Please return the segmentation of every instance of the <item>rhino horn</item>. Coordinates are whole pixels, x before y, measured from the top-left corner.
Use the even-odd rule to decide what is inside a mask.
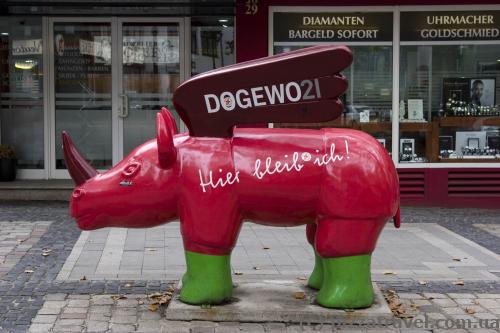
[[[161,112],[164,117],[164,118],[168,119],[168,124],[170,125],[172,132],[174,135],[179,133],[176,121],[172,114],[171,113],[166,107],[162,107],[161,110]]]
[[[162,112],[158,113],[156,118],[157,138],[157,142],[159,163],[161,167],[166,169],[173,165],[177,158],[177,152],[174,145],[173,139],[173,135],[176,127],[172,123],[174,120],[167,110],[162,110]]]
[[[81,185],[87,180],[93,177],[99,173],[85,160],[85,159],[79,152],[73,143],[70,137],[65,130],[62,133],[62,143],[65,161],[68,171],[70,174],[76,185]]]

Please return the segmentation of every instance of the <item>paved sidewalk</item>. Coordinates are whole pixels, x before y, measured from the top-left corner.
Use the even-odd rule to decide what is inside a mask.
[[[31,333],[56,332],[151,332],[188,333],[192,332],[207,333],[251,332],[255,333],[274,332],[332,332],[336,329],[347,332],[364,332],[368,333],[393,332],[415,333],[420,332],[472,332],[491,333],[498,332],[500,328],[500,294],[481,294],[459,293],[448,294],[434,293],[400,293],[398,297],[401,307],[406,310],[404,317],[382,322],[387,325],[382,328],[359,328],[356,321],[316,324],[252,323],[193,321],[189,322],[164,320],[160,311],[149,311],[151,300],[145,295],[128,295],[122,299],[118,299],[112,295],[78,295],[56,294],[48,295],[42,308],[34,319],[30,329]],[[399,329],[412,324],[422,329]],[[461,330],[467,326],[469,330]]]
[[[401,229],[396,229],[389,223],[384,230],[373,257],[373,280],[378,281],[392,281],[406,279],[416,281],[490,280],[495,281],[500,280],[500,256],[435,223],[414,223],[403,225]],[[178,222],[149,229],[103,229],[96,231],[82,233],[61,271],[58,276],[57,280],[79,280],[84,276],[90,280],[121,280],[125,279],[140,280],[162,279],[171,280],[179,279],[185,271],[183,247]],[[237,245],[232,253],[232,262],[233,272],[241,274],[246,277],[261,278],[271,275],[276,275],[287,278],[294,278],[298,276],[308,276],[312,270],[314,262],[313,250],[306,240],[305,227],[287,228],[275,228],[246,223],[242,229]]]
[[[146,296],[165,291],[176,284],[184,265],[178,224],[171,224],[152,230],[108,229],[83,234],[67,216],[67,203],[0,203],[0,332],[134,332],[303,332],[332,331],[332,325],[289,325],[278,323],[243,323],[175,322],[164,320],[162,307],[149,309],[151,299]],[[500,322],[499,239],[500,212],[495,210],[402,208],[403,228],[397,231],[390,226],[385,230],[374,257],[374,278],[387,295],[395,310],[401,310],[398,316],[408,320],[431,318],[451,320],[469,319],[471,324],[484,325],[487,318],[490,330],[475,328],[448,330],[445,332],[500,332],[495,326]],[[304,278],[312,266],[312,250],[306,242],[303,228],[280,229],[246,225],[232,259],[233,271],[244,274],[237,276],[252,279],[280,277]],[[358,332],[440,332],[437,328],[408,328],[409,323],[395,317],[395,323],[384,328],[341,327],[341,331]]]

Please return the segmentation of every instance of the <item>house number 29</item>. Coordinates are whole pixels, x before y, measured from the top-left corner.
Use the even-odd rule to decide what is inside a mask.
[[[258,11],[258,0],[247,0],[245,4],[246,8],[245,14],[248,15],[255,15]]]

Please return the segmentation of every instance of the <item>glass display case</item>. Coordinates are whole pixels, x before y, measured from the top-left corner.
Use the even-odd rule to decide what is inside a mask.
[[[465,44],[461,45],[401,45],[400,72],[400,140],[400,150],[399,159],[400,163],[425,162],[435,163],[458,162],[500,162],[500,115],[498,103],[498,89],[496,85],[500,74],[500,45],[490,45]]]

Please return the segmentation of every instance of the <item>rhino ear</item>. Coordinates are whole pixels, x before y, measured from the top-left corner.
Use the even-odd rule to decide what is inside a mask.
[[[171,129],[174,135],[179,133],[175,118],[173,117],[171,113],[166,107],[162,107],[161,110],[161,112]]]
[[[158,157],[160,166],[165,169],[171,167],[175,162],[177,158],[177,152],[174,145],[173,138],[173,128],[171,124],[171,119],[162,112],[157,114],[156,122],[157,134],[157,139]]]

